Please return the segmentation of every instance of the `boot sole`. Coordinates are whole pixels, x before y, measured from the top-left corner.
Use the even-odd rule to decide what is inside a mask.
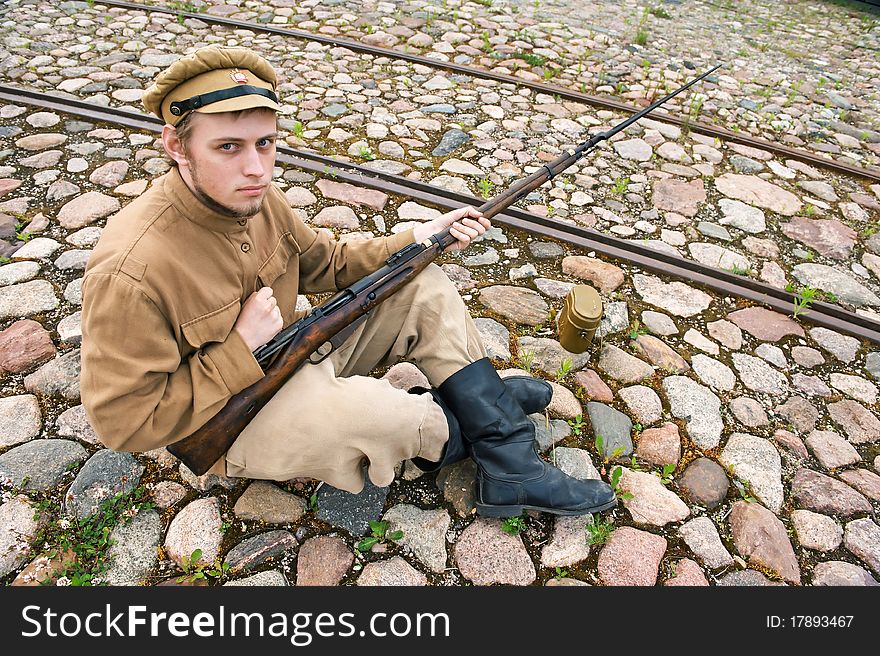
[[[578,509],[562,509],[529,505],[491,505],[476,503],[477,514],[484,517],[503,518],[514,517],[522,515],[524,510],[531,510],[548,513],[561,516],[576,516],[604,511],[612,508],[617,505],[617,499],[615,498],[610,501],[600,505]]]

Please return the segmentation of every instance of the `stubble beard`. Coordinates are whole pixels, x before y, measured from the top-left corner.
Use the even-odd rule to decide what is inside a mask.
[[[236,219],[243,219],[252,217],[261,211],[265,196],[253,201],[251,204],[239,209],[229,207],[221,203],[209,195],[201,184],[197,168],[190,161],[190,173],[194,188],[194,192],[201,202],[214,211],[225,216]]]

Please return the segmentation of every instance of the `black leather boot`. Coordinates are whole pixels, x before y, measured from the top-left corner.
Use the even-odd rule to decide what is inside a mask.
[[[550,383],[542,379],[524,375],[514,375],[502,379],[505,386],[520,406],[525,414],[531,414],[541,412],[550,404],[553,392]]]
[[[455,373],[438,388],[439,396],[457,418],[461,432],[478,467],[476,486],[476,505],[479,515],[493,517],[519,516],[525,510],[536,510],[561,515],[580,515],[608,509],[616,505],[616,498],[610,486],[603,481],[574,479],[541,459],[535,448],[535,429],[488,359],[484,358]]]
[[[436,390],[417,386],[407,390],[413,394],[431,393],[435,401],[442,409],[446,417],[449,428],[449,437],[440,461],[433,461],[417,457],[412,459],[413,463],[423,471],[428,473],[436,471],[444,466],[458,462],[468,457],[468,452],[462,438],[458,420],[439,395]],[[525,413],[530,414],[543,411],[549,404],[552,396],[552,386],[546,381],[528,376],[516,375],[503,379],[504,385],[512,395]]]
[[[465,459],[469,455],[462,437],[458,420],[448,407],[439,396],[436,389],[430,389],[418,386],[408,389],[409,393],[416,394],[430,393],[437,404],[441,407],[447,420],[449,435],[440,461],[434,461],[419,457],[411,458],[412,462],[420,469],[425,472],[434,472],[445,466]]]

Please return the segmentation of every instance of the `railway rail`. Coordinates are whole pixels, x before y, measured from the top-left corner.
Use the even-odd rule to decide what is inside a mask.
[[[205,23],[316,42],[378,57],[387,57],[479,78],[508,83],[565,99],[608,110],[632,114],[642,109],[616,100],[591,95],[555,85],[533,81],[480,68],[442,61],[393,49],[370,45],[355,40],[312,33],[307,31],[189,11],[181,9],[117,0],[101,0],[100,5],[150,13],[159,13],[196,19]],[[686,126],[690,130],[711,137],[763,150],[839,173],[852,175],[880,182],[880,169],[873,167],[860,167],[841,162],[803,150],[743,134],[701,121],[693,121],[689,117],[661,112],[651,114],[651,119],[679,126]]]
[[[559,240],[580,248],[663,275],[694,283],[724,295],[736,296],[786,314],[791,311],[796,298],[793,294],[752,279],[653,249],[636,241],[621,239],[593,230],[544,217],[516,208],[511,208],[493,218],[494,222],[543,237]],[[448,209],[468,204],[479,205],[483,201],[476,197],[459,193],[393,174],[377,171],[316,153],[279,144],[277,161],[320,175],[331,172],[336,179],[355,185],[376,189]],[[0,100],[39,107],[101,122],[135,129],[161,132],[162,122],[157,118],[122,108],[100,107],[82,101],[0,84]],[[805,316],[813,324],[848,334],[880,344],[880,322],[825,302],[815,301]]]

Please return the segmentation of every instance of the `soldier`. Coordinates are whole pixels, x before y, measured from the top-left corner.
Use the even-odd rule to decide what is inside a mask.
[[[109,221],[89,261],[83,284],[81,391],[88,417],[103,443],[114,450],[145,452],[185,438],[218,412],[231,397],[264,375],[252,352],[298,318],[294,302],[298,294],[340,290],[380,267],[391,253],[449,227],[457,241],[449,248],[462,249],[492,225],[474,207],[462,208],[393,236],[341,242],[309,227],[293,211],[273,179],[279,105],[275,72],[267,61],[249,49],[210,46],[172,63],[143,95],[144,106],[165,121],[161,143],[175,166]],[[375,485],[390,485],[397,463],[409,458],[428,471],[471,455],[477,464],[477,512],[494,517],[518,516],[525,508],[572,516],[613,507],[615,495],[604,481],[573,479],[541,459],[535,449],[534,426],[525,413],[545,408],[553,391],[547,382],[525,376],[503,382],[490,362],[462,298],[440,268],[432,264],[410,283],[375,309],[345,342],[320,362],[304,364],[253,419],[211,471],[222,475],[278,480],[309,476],[356,494],[364,487],[364,468]],[[368,372],[405,358],[414,362],[430,380],[431,389],[399,390]]]

